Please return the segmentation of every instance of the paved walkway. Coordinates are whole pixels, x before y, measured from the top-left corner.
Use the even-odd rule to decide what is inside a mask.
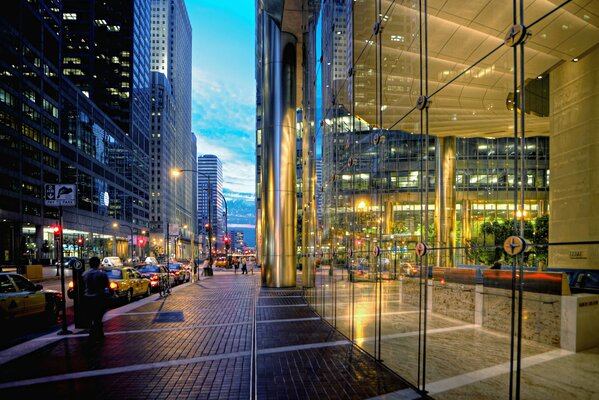
[[[107,313],[105,325],[106,338],[102,344],[90,343],[86,335],[75,334],[62,337],[51,334],[0,352],[0,398],[121,399],[173,398],[218,399],[365,399],[383,395],[387,399],[419,399],[419,395],[388,369],[376,363],[318,317],[307,305],[299,289],[266,289],[260,287],[260,275],[243,275],[217,271],[214,276],[193,284],[181,285],[166,299],[153,296]]]

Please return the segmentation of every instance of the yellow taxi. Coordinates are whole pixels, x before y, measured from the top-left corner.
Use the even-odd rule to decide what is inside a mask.
[[[31,316],[41,314],[45,314],[50,321],[54,322],[58,319],[62,298],[61,293],[53,290],[44,290],[40,284],[34,284],[26,278],[16,273],[0,273],[0,320]]]
[[[108,274],[110,288],[113,293],[120,298],[124,298],[128,304],[134,297],[143,296],[151,296],[151,291],[150,280],[141,276],[140,272],[130,267],[124,267],[120,268],[104,268],[104,271]]]
[[[108,275],[111,292],[119,299],[124,299],[127,303],[131,302],[134,297],[151,295],[151,287],[150,280],[142,276],[140,272],[131,267],[113,268],[107,267],[103,267],[104,272]],[[74,282],[70,281],[67,293],[69,298],[73,298],[74,294]]]

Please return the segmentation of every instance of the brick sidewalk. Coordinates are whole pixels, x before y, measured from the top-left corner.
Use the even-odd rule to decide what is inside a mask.
[[[403,381],[354,347],[344,337],[318,318],[306,304],[300,290],[260,289],[260,275],[242,275],[223,272],[194,284],[182,286],[166,299],[155,296],[109,312],[105,326],[106,338],[103,344],[90,343],[85,335],[73,335],[57,340],[54,334],[34,340],[39,349],[0,365],[0,397],[4,398],[117,399],[173,398],[226,399],[252,398],[265,399],[363,399],[391,392],[410,394],[406,398],[420,398]]]

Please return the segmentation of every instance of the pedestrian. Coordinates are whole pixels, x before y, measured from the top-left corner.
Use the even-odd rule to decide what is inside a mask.
[[[254,269],[255,263],[253,257],[249,257],[247,264],[247,266],[253,276],[254,273]]]
[[[197,276],[199,267],[197,258],[192,260],[190,259],[191,262],[193,262],[193,277],[192,282],[194,282],[197,280],[198,274]]]
[[[247,259],[243,258],[241,260],[241,268],[242,274],[246,274],[248,273],[247,268],[246,260]]]
[[[97,340],[102,340],[104,336],[102,319],[106,309],[107,300],[110,295],[109,280],[107,274],[103,271],[99,269],[100,261],[99,257],[92,257],[89,261],[90,269],[83,274],[83,279],[85,287],[84,294],[84,300],[85,308],[90,319],[91,325],[89,335],[90,339]]]
[[[237,258],[235,258],[234,263],[234,273],[236,274],[239,267],[239,259]]]

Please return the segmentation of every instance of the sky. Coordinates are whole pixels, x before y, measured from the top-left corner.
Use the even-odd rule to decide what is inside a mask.
[[[224,189],[228,196],[253,197],[255,192],[255,47],[255,2],[251,0],[185,0],[193,31],[192,44],[193,49],[192,70],[192,129],[198,137],[198,154],[215,154],[221,159],[223,166]]]
[[[227,199],[229,229],[244,231],[246,243],[251,246],[255,245],[255,84],[255,0],[185,0],[192,28],[192,129],[197,137],[197,154],[215,154],[222,161],[224,195]]]

